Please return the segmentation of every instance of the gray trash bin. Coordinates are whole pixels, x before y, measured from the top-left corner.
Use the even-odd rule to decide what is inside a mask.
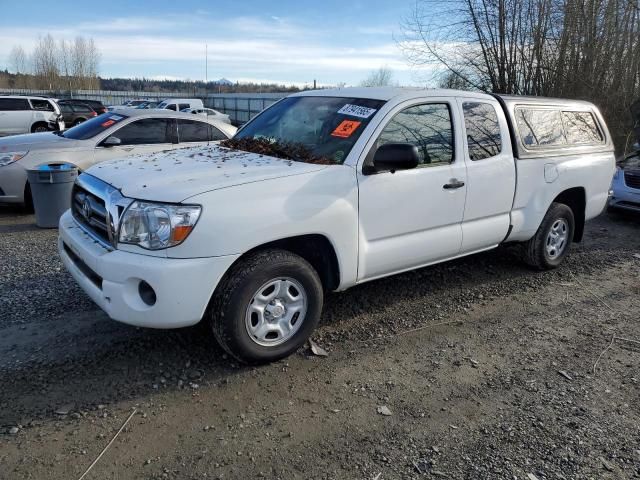
[[[28,171],[28,179],[31,189],[36,217],[36,225],[41,228],[56,228],[63,213],[70,208],[72,187],[78,175],[78,169],[74,165],[55,163],[43,165]]]

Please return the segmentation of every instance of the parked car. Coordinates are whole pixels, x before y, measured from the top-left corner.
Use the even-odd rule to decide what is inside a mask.
[[[231,124],[231,121],[229,115],[225,114],[213,109],[207,108],[187,108],[180,111],[185,113],[189,113],[207,117],[209,118],[213,118],[220,121]]]
[[[158,102],[151,101],[147,101],[134,108],[139,109],[154,109],[158,108]]]
[[[525,261],[537,269],[557,268],[568,255],[572,242],[580,242],[586,221],[604,211],[615,166],[612,139],[597,108],[586,102],[482,94],[458,91],[387,88],[306,91],[281,100],[251,120],[229,141],[220,146],[138,156],[134,159],[96,166],[79,176],[74,188],[72,209],[60,219],[59,250],[63,263],[84,290],[112,319],[139,326],[170,329],[208,321],[217,341],[235,358],[250,363],[273,361],[293,353],[305,342],[319,321],[325,291],[339,291],[383,277],[517,242],[522,244]]]
[[[0,136],[22,134],[26,133],[45,132],[52,130],[64,130],[65,126],[60,109],[56,103],[51,99],[40,97],[16,96],[0,96]]]
[[[613,178],[612,187],[612,195],[609,204],[609,208],[640,212],[640,152],[635,152],[617,163],[616,173]]]
[[[86,105],[90,107],[99,115],[108,111],[107,107],[103,105],[101,101],[96,100],[80,99],[65,99],[57,101],[58,104],[81,105]]]
[[[181,111],[185,109],[194,108],[204,108],[204,105],[201,99],[166,99],[157,106],[158,109],[167,109],[177,111]]]
[[[97,114],[90,106],[82,104],[58,102],[66,126],[76,126],[89,119],[97,116]]]
[[[108,111],[120,110],[127,109],[132,109],[146,102],[146,100],[131,100],[123,102],[121,105],[107,106]]]
[[[159,151],[167,151],[183,147],[204,145],[231,137],[236,132],[236,128],[224,123],[203,118],[195,118],[191,115],[167,111],[160,112],[156,111],[131,109],[123,113],[112,113],[104,114],[86,121],[62,133],[55,132],[21,135],[0,139],[0,203],[31,203],[30,189],[27,180],[27,169],[46,163],[68,163],[73,164],[84,170],[95,164],[106,160],[138,154],[146,154]]]

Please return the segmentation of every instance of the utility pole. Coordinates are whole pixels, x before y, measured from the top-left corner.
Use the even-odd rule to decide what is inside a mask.
[[[208,44],[205,44],[205,93],[207,92],[208,84]]]

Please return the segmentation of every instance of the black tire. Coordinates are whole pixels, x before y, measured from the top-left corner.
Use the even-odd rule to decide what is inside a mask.
[[[73,124],[74,127],[79,125],[85,121],[87,119],[81,118],[79,118],[75,120]]]
[[[27,181],[24,192],[24,212],[27,213],[34,213],[34,206],[32,194],[30,185]]]
[[[313,332],[319,321],[323,303],[323,287],[317,272],[305,259],[286,250],[268,249],[251,254],[234,265],[222,280],[215,293],[208,312],[209,321],[215,338],[226,352],[243,363],[256,364],[272,362],[288,356],[300,348]],[[306,313],[302,323],[291,337],[283,343],[273,346],[259,345],[250,335],[245,320],[247,309],[258,290],[267,282],[280,277],[292,278],[301,285],[306,293]]]
[[[575,220],[572,210],[567,205],[559,203],[552,203],[533,238],[523,244],[523,259],[529,265],[539,270],[548,270],[557,268],[568,254],[573,240],[575,229]],[[552,228],[559,220],[564,220],[567,225],[567,236],[562,251],[558,254],[551,256],[547,249],[547,245],[549,234]]]
[[[37,123],[32,126],[31,131],[33,133],[38,133],[45,132],[49,131],[48,125],[45,123]]]

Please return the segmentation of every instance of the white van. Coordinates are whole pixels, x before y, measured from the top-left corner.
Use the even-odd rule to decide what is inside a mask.
[[[167,99],[160,103],[157,108],[160,109],[168,109],[176,111],[181,111],[187,109],[203,109],[204,107],[203,101],[199,99],[177,99],[173,98],[171,99]]]
[[[0,96],[0,136],[13,135],[29,133],[45,132],[51,130],[64,130],[65,126],[60,109],[53,99],[36,97],[16,96]]]

